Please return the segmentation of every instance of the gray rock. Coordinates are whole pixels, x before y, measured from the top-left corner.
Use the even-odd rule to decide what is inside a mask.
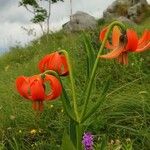
[[[92,16],[84,12],[79,11],[77,12],[71,16],[71,20],[65,24],[63,26],[64,30],[73,32],[75,31],[79,31],[89,29],[95,29],[97,26],[97,20]]]
[[[107,18],[105,19],[107,20],[111,19],[112,21],[112,18],[115,18],[121,15],[117,13],[119,12],[117,11],[119,7],[124,6],[126,7],[131,5],[131,0],[117,0],[113,2],[112,3],[112,4],[108,6],[108,7],[103,13],[103,17]]]
[[[130,24],[134,26],[135,24],[136,26],[136,23],[129,19],[123,16],[119,16],[121,17],[116,18],[116,20],[121,21],[121,22]]]
[[[132,4],[132,0],[116,0],[118,3],[118,5],[131,5]]]
[[[119,3],[117,2],[119,1],[115,1],[110,5],[109,5],[105,12],[114,13],[116,8],[117,8]]]
[[[129,19],[133,20],[133,21],[139,16],[143,13],[143,5],[140,3],[138,3],[128,9],[128,15]]]
[[[148,4],[147,0],[129,0],[133,3],[131,4],[134,5],[138,3],[141,3],[143,5],[148,5]]]
[[[107,20],[113,20],[121,16],[123,16],[127,18],[133,20],[131,21],[139,22],[140,22],[140,21],[144,15],[143,15],[145,12],[145,8],[149,6],[148,5],[147,0],[115,0],[103,13],[103,18],[105,18]],[[124,17],[123,19],[125,19]]]
[[[112,4],[108,6],[108,9],[107,7],[106,11],[111,13],[115,13],[117,8],[122,5],[124,5],[131,6],[132,2],[131,1],[133,0],[117,0],[113,2],[112,3]]]
[[[111,13],[107,11],[104,11],[103,14],[103,18],[107,19],[108,20],[114,20],[112,19],[116,18],[115,14]]]

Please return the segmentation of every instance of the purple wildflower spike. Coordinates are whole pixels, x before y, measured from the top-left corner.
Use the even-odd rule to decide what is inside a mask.
[[[93,140],[93,135],[89,132],[86,133],[85,132],[83,138],[82,143],[84,146],[84,150],[93,150],[93,143],[94,145]]]

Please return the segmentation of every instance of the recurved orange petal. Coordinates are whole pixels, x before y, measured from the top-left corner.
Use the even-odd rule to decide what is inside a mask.
[[[99,35],[100,42],[101,41],[103,41],[106,33],[108,29],[108,27],[104,27],[106,28],[103,28]]]
[[[138,46],[139,46],[144,43],[148,41],[149,43],[150,39],[150,31],[146,30],[145,30],[143,34],[142,33],[142,37],[141,37],[138,42]]]
[[[17,90],[21,96],[25,97],[23,98],[31,99],[31,96],[29,92],[29,87],[30,89],[29,85],[29,81],[28,77],[21,76],[17,78],[16,81],[16,86]]]
[[[104,27],[100,33],[99,37],[100,41],[103,41],[108,29],[108,27],[105,27],[105,29]],[[110,45],[109,41],[106,41],[105,47],[109,49],[114,49],[115,48],[111,43]]]
[[[113,28],[112,37],[112,44],[114,47],[118,47],[120,44],[120,39],[121,33],[120,29],[116,26]]]
[[[139,39],[138,46],[135,52],[142,52],[148,49],[150,49],[150,31],[146,30],[145,30],[141,38]]]
[[[39,101],[43,101],[45,97],[45,92],[42,80],[38,79],[40,78],[35,78],[30,84],[30,91],[32,99],[32,100]]]
[[[44,72],[46,70],[47,64],[49,61],[49,59],[53,56],[51,55],[47,55],[42,59],[40,60],[38,64],[38,69],[39,67],[40,72]]]
[[[150,42],[148,43],[143,47],[138,47],[135,52],[142,52],[148,49],[150,49]]]
[[[64,55],[57,53],[59,52],[56,52],[52,53],[48,55],[47,55],[39,62],[38,67],[41,72],[43,72],[47,70],[52,70],[56,71],[59,75],[68,75],[68,67],[66,57]]]
[[[127,29],[127,40],[126,51],[130,51],[133,52],[137,49],[138,43],[138,37],[135,31],[131,29]]]
[[[61,95],[62,91],[62,87],[60,81],[55,77],[51,75],[47,75],[47,73],[44,80],[44,82],[49,82],[51,89],[50,93],[47,95],[45,95],[45,100],[51,100],[55,99]]]
[[[62,63],[61,64],[60,54],[58,52],[54,52],[56,53],[53,53],[53,55],[50,60],[49,60],[47,65],[47,69],[53,70],[59,73],[60,75],[60,70]]]
[[[104,55],[98,56],[101,58],[111,59],[119,57],[119,56],[123,51],[124,53],[124,47],[119,47],[115,49],[109,53]]]

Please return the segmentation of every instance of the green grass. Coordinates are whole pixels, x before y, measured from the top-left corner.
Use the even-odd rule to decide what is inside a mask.
[[[39,73],[37,66],[38,61],[45,55],[59,49],[64,49],[68,51],[72,59],[71,62],[72,62],[76,84],[76,89],[78,92],[77,96],[80,97],[84,94],[82,89],[85,85],[86,71],[87,68],[86,63],[86,54],[84,49],[82,33],[65,33],[64,31],[60,31],[49,36],[48,39],[44,37],[32,42],[26,48],[18,47],[13,48],[7,53],[3,54],[0,58],[0,135],[0,150],[45,150],[49,149],[55,150],[60,149],[62,135],[64,128],[68,126],[67,122],[68,122],[66,115],[62,111],[61,99],[53,102],[46,102],[44,111],[40,116],[36,116],[35,112],[31,108],[31,104],[28,100],[24,99],[16,92],[15,85],[15,79],[21,75],[30,76]],[[93,118],[97,120],[91,123],[86,129],[94,133],[94,135],[101,137],[105,134],[107,138],[107,141],[118,139],[122,141],[130,138],[133,143],[133,148],[136,150],[148,150],[150,146],[150,89],[149,50],[140,54],[130,54],[129,66],[122,66],[113,61],[104,60],[100,60],[99,67],[97,71],[95,87],[93,89],[93,95],[91,99],[91,105],[95,102],[108,76],[111,76],[111,83],[107,99],[102,108],[98,110]],[[98,40],[99,28],[95,31],[90,31],[86,33],[90,38],[91,43],[97,52],[100,45]],[[139,25],[135,27],[139,34],[141,34],[145,28],[149,28],[149,18],[147,18]],[[70,89],[68,79],[63,79],[67,90]],[[30,133],[32,129],[36,130],[35,134]],[[104,26],[105,25],[101,25],[100,29]],[[54,107],[50,108],[53,103]]]

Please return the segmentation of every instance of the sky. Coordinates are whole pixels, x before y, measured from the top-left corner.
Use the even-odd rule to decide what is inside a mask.
[[[5,51],[9,49],[9,47],[14,46],[19,44],[23,45],[27,43],[33,39],[36,38],[41,35],[41,31],[38,25],[32,24],[30,21],[32,17],[32,15],[28,12],[27,12],[25,8],[19,6],[18,4],[19,0],[0,0],[0,52]],[[77,11],[84,11],[97,18],[101,18],[103,11],[115,0],[72,0],[73,6],[73,14]],[[64,2],[58,2],[52,5],[52,13],[50,23],[50,29],[54,31],[60,29],[62,25],[68,21],[69,21],[70,11],[70,5],[69,0],[64,0]],[[24,29],[34,29],[34,35],[30,36],[26,34],[28,33]]]

